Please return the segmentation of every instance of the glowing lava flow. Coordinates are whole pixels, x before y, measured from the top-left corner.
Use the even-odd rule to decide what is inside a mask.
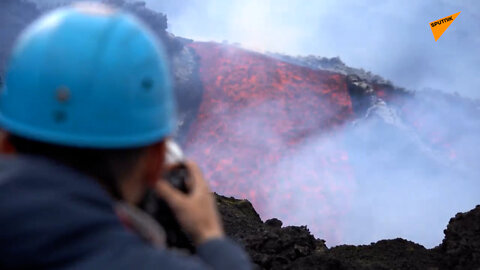
[[[338,128],[352,117],[352,106],[344,75],[311,69],[286,63],[254,52],[214,43],[194,43],[190,45],[199,56],[199,69],[204,91],[198,114],[187,135],[186,153],[201,164],[215,192],[250,199],[263,217],[280,217],[288,224],[307,224],[316,232],[322,233],[322,237],[333,239],[337,238],[336,220],[341,218],[342,211],[334,207],[336,199],[348,200],[350,175],[347,152],[323,141],[316,139],[330,131]],[[339,180],[332,177],[334,171],[344,171],[345,179]],[[306,210],[312,218],[303,215]]]

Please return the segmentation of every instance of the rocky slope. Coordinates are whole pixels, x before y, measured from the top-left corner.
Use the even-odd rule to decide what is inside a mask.
[[[383,240],[367,245],[360,246],[342,245],[331,248],[325,247],[325,241],[315,238],[309,231],[307,227],[283,226],[281,221],[277,219],[271,219],[263,222],[249,201],[235,199],[217,195],[217,201],[225,226],[227,234],[244,246],[259,269],[356,269],[360,270],[401,269],[440,269],[469,269],[473,270],[480,269],[480,206],[466,213],[460,213],[451,219],[445,231],[445,238],[437,248],[429,249],[410,241],[402,239]]]

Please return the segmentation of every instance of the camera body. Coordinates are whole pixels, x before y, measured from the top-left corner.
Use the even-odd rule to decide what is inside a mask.
[[[141,208],[155,219],[163,228],[165,230],[168,247],[187,250],[191,253],[195,253],[195,248],[190,238],[183,230],[179,224],[173,212],[166,202],[157,196],[154,190],[149,190],[140,205]],[[187,167],[184,163],[184,157],[180,147],[172,140],[168,139],[166,142],[166,154],[165,163],[168,169],[163,176],[163,179],[169,182],[175,188],[185,193],[189,193],[187,183],[189,176],[189,172]]]

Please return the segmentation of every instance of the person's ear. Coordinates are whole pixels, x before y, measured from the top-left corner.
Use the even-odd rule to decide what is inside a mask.
[[[162,175],[164,168],[165,157],[166,153],[165,141],[161,141],[152,145],[147,148],[145,169],[146,169],[145,179],[147,182],[146,184],[150,187],[154,187],[156,183]]]
[[[9,138],[10,135],[5,131],[4,130],[0,130],[0,153],[5,154],[15,154],[16,152],[16,150],[14,146],[10,143]]]

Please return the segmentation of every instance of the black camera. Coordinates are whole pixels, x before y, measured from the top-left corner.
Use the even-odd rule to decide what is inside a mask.
[[[159,222],[165,231],[167,244],[168,247],[187,250],[191,253],[195,253],[195,248],[190,238],[183,230],[179,224],[173,212],[165,201],[157,196],[154,190],[149,190],[140,205],[141,208]],[[189,172],[187,167],[184,163],[184,159],[183,154],[179,146],[172,140],[166,140],[166,157],[165,162],[168,167],[167,171],[163,177],[163,179],[169,182],[175,188],[185,193],[189,192],[187,183],[189,176]]]

